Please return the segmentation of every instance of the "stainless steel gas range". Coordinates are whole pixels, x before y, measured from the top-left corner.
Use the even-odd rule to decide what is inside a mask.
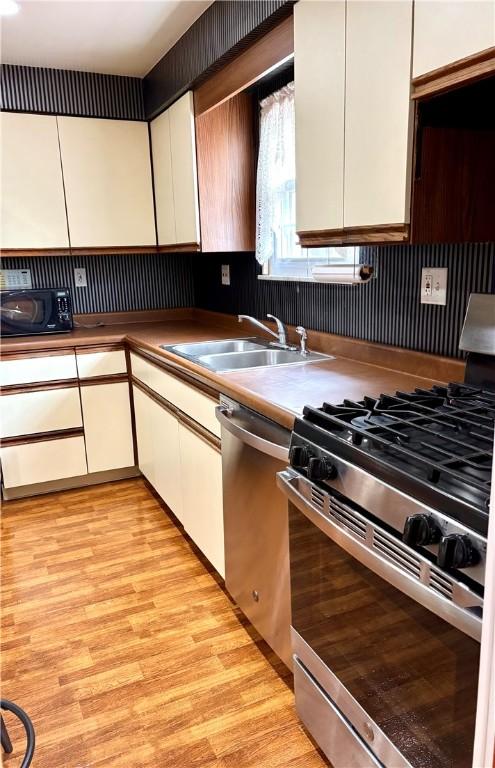
[[[296,706],[301,719],[335,768],[401,767],[470,768],[472,762],[483,601],[484,570],[495,413],[495,376],[492,385],[457,384],[342,403],[336,406],[326,403],[320,408],[305,407],[303,417],[296,420],[290,446],[290,467],[278,474],[278,484],[288,498],[293,646]],[[483,377],[494,362],[483,360]]]

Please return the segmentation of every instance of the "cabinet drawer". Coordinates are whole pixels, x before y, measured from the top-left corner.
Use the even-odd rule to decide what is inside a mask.
[[[132,370],[133,375],[183,412],[220,438],[220,426],[215,416],[215,408],[218,402],[173,376],[163,371],[135,354],[131,354]]]
[[[77,378],[77,372],[75,354],[71,352],[63,355],[39,356],[0,361],[0,385],[2,386],[70,379]]]
[[[20,445],[4,447],[0,449],[4,487],[9,488],[78,476],[87,474],[84,437],[79,436],[66,438],[36,442]]]
[[[82,427],[82,421],[80,400],[78,386],[60,389],[46,390],[7,395],[3,395],[0,399],[0,410],[1,418],[0,434],[2,438]]]
[[[81,379],[99,376],[105,376],[115,374],[126,373],[127,369],[125,351],[123,350],[114,350],[91,353],[76,352],[78,373]]]

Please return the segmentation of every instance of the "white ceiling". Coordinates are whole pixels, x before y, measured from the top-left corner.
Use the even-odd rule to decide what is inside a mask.
[[[99,72],[143,77],[177,41],[210,4],[213,0],[19,0],[20,9],[18,14],[1,18],[1,59],[4,63]]]

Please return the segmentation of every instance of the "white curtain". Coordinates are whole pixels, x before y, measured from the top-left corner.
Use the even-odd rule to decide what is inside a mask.
[[[292,250],[295,243],[295,234],[289,225],[294,218],[295,190],[295,133],[294,110],[294,84],[293,81],[261,102],[259,155],[257,177],[257,190],[256,257],[260,264],[264,264],[277,253],[279,255],[287,249]]]

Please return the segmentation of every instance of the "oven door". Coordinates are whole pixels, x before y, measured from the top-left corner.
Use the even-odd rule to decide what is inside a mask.
[[[27,335],[44,333],[50,330],[49,326],[56,313],[54,294],[52,290],[25,291],[1,291],[1,308],[0,315],[2,335]]]
[[[344,718],[356,737],[387,768],[407,766],[435,768],[470,768],[472,762],[481,626],[482,598],[446,574],[384,529],[380,529],[353,506],[312,484],[291,469],[278,474],[278,483],[289,499],[289,521],[293,640],[297,677],[295,683],[297,707],[302,719],[337,768],[362,764],[350,761],[341,750],[329,751],[317,736],[322,732],[322,706],[317,696],[309,697],[310,680],[327,702],[328,729],[335,727],[331,706]],[[298,687],[304,695],[298,702]]]

